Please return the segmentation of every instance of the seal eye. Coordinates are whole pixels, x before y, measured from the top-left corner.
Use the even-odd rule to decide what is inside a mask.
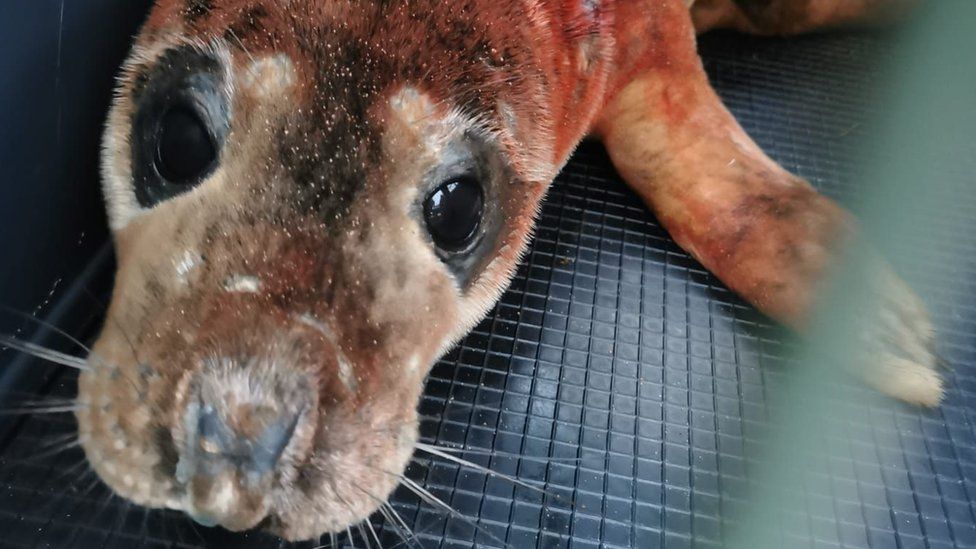
[[[223,64],[216,58],[187,46],[167,51],[160,56],[155,66],[147,73],[138,92],[133,91],[134,107],[130,137],[133,194],[140,207],[147,209],[191,190],[217,169],[221,160],[221,153],[229,133],[231,114],[230,87],[225,85]]]
[[[436,244],[443,249],[454,251],[464,248],[474,239],[481,222],[484,206],[484,199],[481,185],[471,177],[462,177],[449,180],[439,185],[426,199],[424,205],[424,216],[427,228]]]
[[[167,110],[161,118],[158,129],[154,160],[156,168],[161,176],[171,183],[185,185],[198,181],[213,164],[217,155],[213,140],[205,124],[192,108],[180,105],[176,105]]]

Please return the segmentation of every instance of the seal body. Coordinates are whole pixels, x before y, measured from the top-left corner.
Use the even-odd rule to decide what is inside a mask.
[[[343,530],[372,513],[397,485],[417,439],[417,402],[431,364],[482,317],[509,282],[548,186],[580,140],[590,133],[603,140],[620,172],[683,246],[725,282],[766,313],[801,329],[815,289],[839,242],[857,230],[847,214],[766,157],[725,110],[709,86],[695,50],[695,27],[759,25],[776,33],[779,2],[687,2],[683,0],[414,0],[365,2],[333,0],[158,0],[122,73],[105,134],[103,153],[104,191],[117,249],[118,269],[108,317],[79,382],[79,435],[92,467],[118,494],[145,506],[181,509],[201,522],[238,530],[261,527],[295,540]],[[936,404],[942,389],[928,349],[932,331],[917,299],[884,267],[883,284],[899,336],[867,378],[896,397]],[[815,25],[830,24],[828,1],[810,0],[803,4]]]

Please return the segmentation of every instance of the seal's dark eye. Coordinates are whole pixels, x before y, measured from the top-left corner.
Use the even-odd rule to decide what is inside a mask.
[[[178,105],[166,111],[160,121],[158,129],[154,162],[160,175],[171,183],[183,185],[197,182],[209,170],[217,156],[216,148],[205,124],[192,108]]]
[[[484,206],[484,198],[480,184],[472,178],[463,177],[446,181],[436,188],[426,199],[424,205],[424,217],[429,232],[438,246],[446,250],[460,250],[473,241],[481,222]]]
[[[151,208],[164,201],[189,191],[202,182],[218,168],[228,135],[232,117],[229,86],[225,85],[223,64],[219,60],[192,47],[187,46],[169,50],[161,55],[154,66],[145,73],[141,86],[131,92],[134,103],[130,141],[133,192],[139,205],[144,208]]]

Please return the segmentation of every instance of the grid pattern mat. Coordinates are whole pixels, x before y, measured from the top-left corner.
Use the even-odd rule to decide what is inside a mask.
[[[393,507],[413,533],[410,547],[678,548],[718,546],[735,521],[733,515],[753,477],[763,426],[783,405],[772,398],[790,366],[786,339],[677,247],[615,173],[598,145],[586,144],[557,181],[542,211],[538,234],[512,286],[489,316],[433,369],[421,407],[426,442],[468,449],[459,456],[530,484],[526,486],[442,458],[419,453],[407,474],[457,511],[449,515],[401,488],[393,497]],[[953,278],[970,282],[963,295],[932,279],[920,286],[940,325],[943,353],[952,365],[946,404],[933,412],[889,403],[859,385],[837,387],[836,406],[844,411],[845,451],[797,465],[800,490],[790,495],[781,515],[784,547],[927,548],[976,547],[976,380],[975,238],[926,249],[925,263],[954,255],[968,257]],[[715,35],[703,40],[703,55],[716,87],[746,128],[775,159],[842,202],[858,195],[845,177],[854,162],[852,146],[871,112],[871,81],[890,50],[878,36],[834,35],[786,41]],[[77,447],[59,451],[75,424],[62,413],[9,420],[0,460],[0,546],[25,547],[275,547],[288,545],[263,534],[235,534],[197,527],[177,513],[136,509],[113,497],[86,470]],[[401,544],[398,528],[379,516],[371,522],[386,548]],[[44,388],[45,396],[72,396],[74,377],[58,373]],[[320,541],[325,546],[377,546],[372,532],[369,545],[360,531]],[[952,231],[952,215],[972,219],[974,201],[944,215],[939,230]]]

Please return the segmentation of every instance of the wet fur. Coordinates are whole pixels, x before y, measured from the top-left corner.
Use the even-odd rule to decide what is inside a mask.
[[[840,236],[854,230],[845,213],[762,155],[710,92],[694,48],[694,19],[703,28],[746,19],[754,25],[778,25],[758,4],[706,2],[691,9],[682,0],[490,1],[159,0],[127,61],[106,131],[103,165],[105,191],[120,264],[107,321],[80,380],[80,436],[90,463],[116,492],[138,503],[208,515],[229,529],[264,527],[292,540],[338,531],[370,514],[392,492],[417,440],[416,407],[426,374],[434,361],[481,318],[506,286],[528,239],[546,188],[581,139],[590,132],[604,139],[622,175],[648,202],[679,242],[734,289],[776,318],[801,327],[814,290]],[[231,129],[217,171],[197,188],[145,210],[132,195],[131,119],[162,55],[175,48],[191,48],[219,59],[231,112]],[[416,208],[445,157],[470,142],[487,158],[492,224],[481,236],[480,248],[457,273],[433,248]],[[218,477],[180,476],[195,465],[186,419],[197,398],[211,404],[241,433],[251,432],[262,417],[289,407],[302,413],[298,426],[275,473],[251,483],[228,468]],[[734,172],[712,171],[703,159],[718,152],[741,159]],[[682,155],[670,147],[702,137],[713,148]],[[911,381],[890,392],[903,398],[918,391]],[[895,306],[915,296],[900,288]],[[706,199],[709,177],[720,194]]]

